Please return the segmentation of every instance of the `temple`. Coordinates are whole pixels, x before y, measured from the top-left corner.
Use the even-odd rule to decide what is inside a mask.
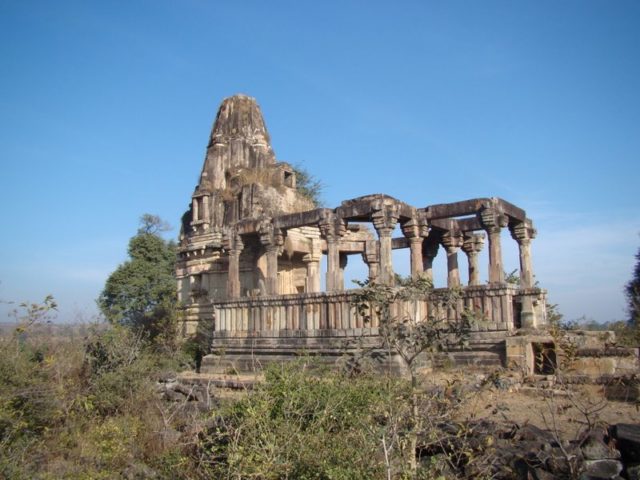
[[[477,198],[453,203],[413,206],[385,194],[374,194],[343,201],[337,208],[319,208],[296,187],[296,170],[290,165],[276,160],[260,108],[252,97],[237,95],[223,100],[213,126],[199,182],[192,196],[190,207],[183,217],[177,271],[179,299],[184,306],[184,334],[191,335],[205,331],[209,350],[202,367],[211,371],[231,367],[242,371],[270,361],[285,359],[304,351],[334,361],[354,344],[375,344],[378,334],[377,321],[364,322],[352,304],[353,292],[345,288],[344,271],[350,256],[360,255],[368,268],[369,280],[394,286],[393,250],[408,249],[411,276],[433,278],[433,260],[440,251],[447,257],[447,287],[412,305],[396,305],[398,311],[410,309],[413,316],[441,315],[456,319],[465,312],[475,312],[482,321],[475,323],[469,350],[451,353],[455,361],[482,364],[506,364],[508,355],[507,340],[520,330],[530,331],[545,324],[545,291],[535,286],[530,247],[536,232],[524,210],[500,198]],[[519,284],[505,283],[500,232],[507,228],[519,249]],[[479,273],[479,252],[488,248],[488,282],[482,283]],[[438,300],[449,288],[460,292],[455,305],[445,305]],[[461,285],[460,267],[468,269],[468,285]]]

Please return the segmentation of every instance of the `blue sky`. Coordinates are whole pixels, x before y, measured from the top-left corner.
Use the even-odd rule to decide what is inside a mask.
[[[532,248],[536,277],[568,319],[585,316],[601,321],[624,318],[625,304],[621,289],[630,278],[640,236],[637,186],[640,180],[640,2],[634,1],[333,2],[273,1],[0,1],[0,205],[3,229],[0,257],[0,300],[9,301],[39,300],[51,292],[60,302],[59,320],[90,319],[96,311],[94,302],[110,272],[126,258],[127,239],[135,233],[140,214],[155,213],[176,226],[188,203],[201,168],[209,132],[220,100],[239,91],[259,99],[278,159],[303,165],[325,182],[324,204],[335,208],[342,200],[382,191],[416,206],[497,195],[525,209],[539,231]],[[515,245],[505,233],[505,267],[517,267]],[[350,267],[352,276],[359,276],[358,265]],[[9,306],[0,306],[1,321]]]

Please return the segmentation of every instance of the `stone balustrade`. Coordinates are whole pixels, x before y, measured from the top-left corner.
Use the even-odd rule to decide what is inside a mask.
[[[368,335],[378,335],[379,320],[374,317],[368,322],[357,312],[353,302],[355,291],[343,292],[309,293],[246,298],[215,302],[212,306],[214,321],[214,337],[315,337],[338,337]],[[507,331],[521,326],[519,317],[523,296],[531,299],[531,304],[537,304],[540,312],[544,311],[544,298],[542,290],[535,288],[525,290],[510,285],[466,287],[460,290],[460,295],[452,303],[450,289],[436,289],[424,300],[398,302],[392,306],[392,316],[408,316],[414,319],[425,319],[431,317],[453,320],[461,318],[464,312],[471,313],[476,321],[472,330],[481,331]]]

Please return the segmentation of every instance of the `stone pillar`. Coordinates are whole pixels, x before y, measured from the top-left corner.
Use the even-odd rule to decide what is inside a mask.
[[[195,196],[192,200],[192,222],[197,222],[199,219],[199,199]]]
[[[489,241],[489,284],[496,284],[504,283],[504,269],[502,260],[501,243],[500,233],[502,228],[507,226],[508,222],[507,216],[494,208],[485,208],[480,213],[480,219],[483,226],[487,232]]]
[[[227,297],[232,299],[239,298],[241,294],[240,273],[239,264],[240,266],[240,255],[244,247],[241,237],[237,232],[230,231],[225,233],[223,240],[223,245],[227,253],[228,257],[227,288]]]
[[[339,272],[340,266],[339,241],[346,231],[346,223],[333,215],[329,215],[321,220],[319,226],[322,236],[326,239],[327,245],[327,273],[326,278],[327,286],[326,291],[335,291],[339,290]]]
[[[442,238],[442,243],[447,253],[447,264],[448,268],[447,285],[448,288],[452,288],[460,286],[460,278],[458,265],[457,252],[463,243],[463,238],[461,233],[457,232],[447,232]]]
[[[284,243],[284,234],[279,230],[274,229],[273,224],[267,223],[260,226],[258,230],[261,244],[265,247],[267,267],[265,283],[266,291],[267,295],[278,295],[278,256],[280,255],[282,246]]]
[[[379,279],[380,283],[393,286],[395,281],[392,260],[392,234],[399,217],[397,205],[382,205],[381,209],[374,212],[371,217],[379,238],[379,258],[380,266]]]
[[[205,231],[208,231],[210,223],[210,215],[209,204],[210,196],[206,195],[202,197],[202,200],[204,228]]]
[[[266,287],[267,295],[278,295],[278,264],[279,246],[273,244],[265,245],[267,264],[267,268]]]
[[[534,285],[533,276],[533,272],[530,247],[531,245],[531,240],[534,239],[537,233],[530,221],[518,223],[509,228],[513,239],[517,242],[519,247],[520,269],[520,284],[522,288],[530,288]]]
[[[532,239],[535,238],[537,232],[533,227],[530,221],[517,223],[509,228],[513,239],[517,241],[519,248],[520,272],[520,287],[523,289],[528,289],[533,287],[534,283],[530,248]],[[534,328],[538,325],[533,304],[533,299],[531,295],[525,294],[522,298],[521,325],[525,328]]]
[[[305,262],[307,269],[305,292],[321,292],[320,260],[321,256],[321,250],[318,239],[316,239],[311,241],[310,252],[303,257],[303,262]]]
[[[410,255],[411,277],[415,279],[419,278],[423,273],[424,269],[423,254],[423,240],[428,234],[428,228],[425,224],[414,218],[403,224],[402,229],[404,236],[409,240],[410,246]]]
[[[348,255],[345,253],[339,253],[339,267],[338,272],[336,277],[336,281],[335,290],[338,291],[342,291],[345,289],[344,284],[344,271],[347,265],[348,261]]]
[[[424,276],[433,282],[433,266],[432,268],[433,261],[437,254],[439,247],[439,241],[435,236],[431,235],[430,237],[426,239],[423,243],[423,250],[422,254],[423,262],[423,268]]]
[[[369,273],[368,278],[371,283],[377,281],[379,274],[379,255],[378,250],[379,250],[377,241],[366,241],[365,248],[365,252],[363,252],[363,261],[367,264],[369,269]]]
[[[480,285],[478,262],[478,255],[482,249],[484,244],[485,236],[484,234],[478,234],[468,233],[464,235],[464,241],[462,247],[462,249],[468,257],[468,275],[469,279],[468,284],[471,286],[475,286]]]

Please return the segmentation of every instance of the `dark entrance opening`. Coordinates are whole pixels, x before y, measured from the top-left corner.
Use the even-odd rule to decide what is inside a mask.
[[[534,358],[534,374],[539,374],[546,375],[555,373],[557,368],[557,362],[555,346],[553,342],[548,342],[546,343],[532,343]]]

